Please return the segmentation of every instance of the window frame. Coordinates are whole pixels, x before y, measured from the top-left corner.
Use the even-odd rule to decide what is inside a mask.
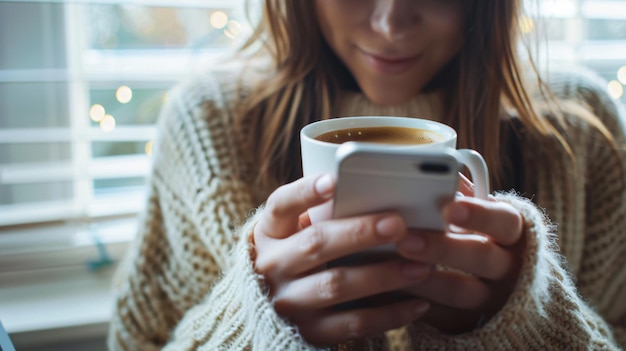
[[[101,335],[112,308],[111,288],[113,273],[136,234],[148,196],[146,186],[134,187],[123,193],[94,194],[93,181],[113,177],[149,177],[151,162],[149,155],[142,154],[92,158],[92,142],[149,142],[156,138],[156,125],[129,126],[117,125],[114,133],[107,133],[93,126],[86,113],[90,106],[90,89],[110,86],[118,76],[120,82],[135,83],[139,86],[162,86],[165,92],[181,80],[222,57],[224,49],[126,50],[122,51],[86,49],[81,31],[71,29],[84,27],[83,6],[94,4],[104,5],[127,4],[146,6],[226,10],[241,14],[240,0],[185,0],[175,3],[158,0],[102,1],[80,0],[70,1],[16,0],[23,3],[59,4],[64,14],[63,35],[66,43],[64,68],[55,69],[0,69],[0,83],[36,83],[59,82],[68,84],[69,125],[65,127],[0,129],[0,145],[35,143],[66,143],[70,145],[70,160],[24,164],[0,164],[0,184],[15,184],[31,182],[47,182],[52,179],[72,181],[74,192],[71,199],[61,201],[0,205],[0,315],[6,328],[18,346],[49,344],[51,334],[41,331],[53,329],[69,337],[78,337],[94,325]],[[73,302],[92,298],[94,308],[76,308]],[[144,64],[148,58],[155,65],[152,70]]]

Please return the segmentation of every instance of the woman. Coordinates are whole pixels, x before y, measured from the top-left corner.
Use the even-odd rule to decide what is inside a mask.
[[[434,348],[469,349],[615,349],[626,346],[626,210],[624,134],[615,103],[590,80],[577,74],[551,76],[549,89],[517,58],[519,1],[403,0],[265,0],[261,23],[237,56],[238,65],[221,67],[176,87],[163,110],[151,184],[151,195],[142,230],[119,272],[116,308],[109,339],[111,349],[138,350],[244,349],[267,350],[296,350],[323,347],[343,349],[411,349]],[[312,121],[349,115],[400,115],[430,118],[449,124],[459,131],[459,146],[479,150],[487,159],[497,191],[489,202],[466,197],[447,204],[443,214],[455,232],[434,234],[407,229],[402,218],[393,212],[311,224],[305,211],[331,198],[335,181],[330,175],[301,179],[298,130]],[[396,243],[401,259],[354,267],[323,269],[327,261],[383,243]],[[410,295],[408,299],[383,299],[379,304],[349,310],[333,308],[337,304],[397,290]],[[459,191],[470,196],[472,184],[466,180]]]

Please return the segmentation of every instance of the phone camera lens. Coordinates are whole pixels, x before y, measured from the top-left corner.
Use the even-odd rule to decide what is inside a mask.
[[[449,165],[444,163],[424,162],[424,163],[419,164],[419,168],[422,172],[426,173],[437,174],[446,174],[450,172],[450,167]]]

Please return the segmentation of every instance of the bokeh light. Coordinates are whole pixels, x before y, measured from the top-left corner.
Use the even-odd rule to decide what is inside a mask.
[[[523,33],[531,33],[533,30],[535,26],[534,21],[530,18],[526,16],[522,16],[519,21],[519,25],[520,29]]]
[[[621,83],[615,80],[613,80],[608,83],[608,91],[611,96],[616,99],[618,99],[622,97],[624,93],[624,89]]]
[[[145,151],[146,155],[151,156],[152,154],[153,145],[153,141],[148,141],[145,146]]]
[[[105,115],[103,119],[100,122],[100,128],[101,128],[103,132],[110,132],[114,130],[116,126],[116,121],[114,117],[110,115]]]
[[[98,104],[93,104],[95,105],[92,105],[89,111],[89,115],[91,119],[95,122],[99,122],[104,118],[106,113],[105,109],[102,105]]]
[[[217,29],[221,29],[225,27],[228,23],[229,19],[227,15],[227,14],[222,11],[217,11],[210,15],[210,23],[213,27]]]
[[[131,101],[132,99],[133,94],[132,89],[127,86],[120,86],[116,91],[116,98],[120,103],[125,104]]]
[[[618,69],[617,76],[619,82],[624,85],[626,85],[626,65]]]
[[[229,38],[233,39],[237,37],[241,34],[242,28],[241,24],[238,22],[234,20],[230,20],[229,22],[228,20],[228,24],[224,30],[224,34]]]

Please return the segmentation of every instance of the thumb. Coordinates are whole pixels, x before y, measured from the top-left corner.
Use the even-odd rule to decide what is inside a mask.
[[[255,235],[263,235],[278,239],[286,238],[298,231],[300,223],[300,216],[308,209],[323,203],[332,197],[335,184],[334,178],[328,174],[318,176],[302,178],[278,188],[269,196],[260,221],[255,229]]]

